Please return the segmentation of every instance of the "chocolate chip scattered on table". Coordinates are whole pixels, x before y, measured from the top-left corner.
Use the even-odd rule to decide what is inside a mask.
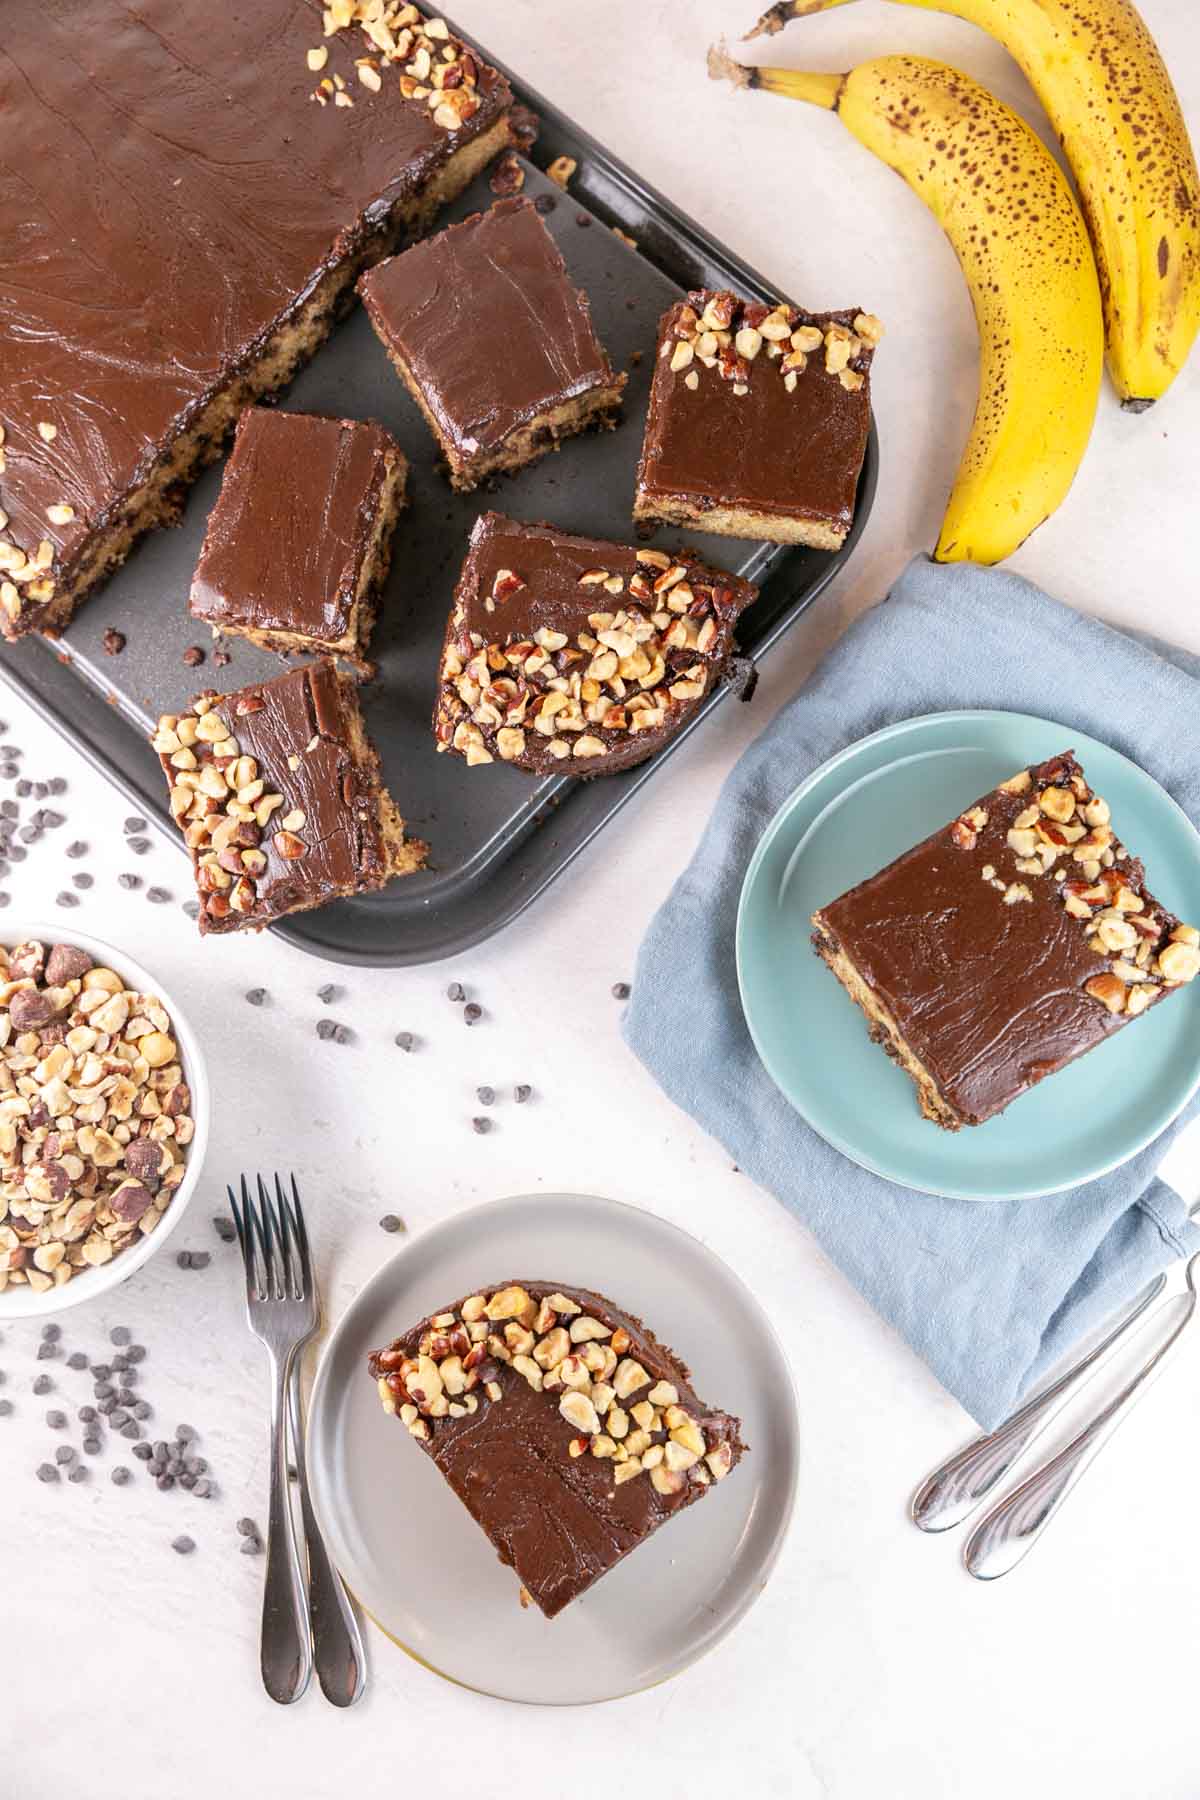
[[[118,971],[95,964],[88,953],[73,945],[27,942],[0,951],[0,1288],[25,1285],[40,1293],[64,1284],[81,1269],[103,1265],[157,1225],[185,1173],[187,1149],[194,1134],[191,1097],[169,1015],[158,996],[128,988]],[[39,1343],[38,1357],[58,1355],[57,1333]]]
[[[685,725],[718,682],[733,652],[735,622],[758,592],[751,583],[705,564],[691,552],[669,553],[569,535],[547,524],[527,524],[488,512],[475,522],[447,626],[434,728],[439,750],[458,753],[470,767],[505,762],[533,773],[590,776],[617,772],[647,759]]]
[[[475,1293],[424,1320],[368,1360],[383,1408],[407,1428],[546,1616],[552,1618],[683,1508],[705,1497],[745,1454],[738,1419],[705,1405],[694,1391],[685,1365],[638,1320],[595,1292],[526,1281]]]

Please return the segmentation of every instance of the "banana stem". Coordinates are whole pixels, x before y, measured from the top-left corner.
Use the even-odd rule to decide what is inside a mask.
[[[739,63],[730,57],[723,42],[710,48],[708,55],[709,77],[715,80],[729,80],[735,87],[758,88],[812,104],[826,110],[836,111],[846,78],[845,74],[795,70],[772,67],[754,67]]]
[[[761,35],[773,35],[779,32],[791,18],[807,16],[830,9],[835,6],[850,3],[850,0],[778,0],[761,17],[756,24],[745,36],[745,42]]]

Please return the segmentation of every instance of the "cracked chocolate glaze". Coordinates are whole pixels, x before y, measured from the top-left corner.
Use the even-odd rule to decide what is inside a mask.
[[[580,632],[590,632],[589,616],[632,606],[649,615],[657,603],[632,594],[629,585],[639,570],[652,581],[662,570],[638,561],[638,548],[569,534],[548,523],[529,524],[490,512],[477,519],[457,586],[443,654],[465,647],[467,657],[477,654],[476,637],[485,645],[521,642],[543,628],[564,633],[573,647]],[[693,550],[671,553],[697,592],[712,590],[717,633],[707,651],[670,651],[668,660],[676,670],[703,664],[706,672],[705,694],[693,700],[671,701],[663,724],[634,733],[589,725],[586,730],[606,744],[606,754],[595,758],[558,760],[549,750],[550,739],[530,727],[525,732],[525,750],[512,764],[538,774],[568,774],[585,777],[616,772],[646,760],[677,732],[697,710],[727,666],[734,647],[734,631],[739,615],[756,599],[757,589],[750,583],[702,561]],[[463,711],[453,681],[443,678],[434,719],[435,736],[448,746]],[[580,575],[599,568],[624,579],[624,590],[614,597],[601,586],[580,584]],[[502,570],[512,571],[524,585],[505,599],[493,599],[495,583]],[[542,672],[537,681],[558,675],[557,665]],[[586,655],[569,667],[587,668]]]
[[[293,909],[318,905],[345,894],[383,886],[389,872],[378,819],[379,773],[373,750],[365,760],[356,753],[348,721],[358,708],[355,685],[328,661],[293,669],[267,681],[218,698],[215,708],[243,753],[255,758],[267,792],[279,793],[284,799],[262,834],[260,847],[268,859],[265,871],[256,877],[253,909],[216,919],[202,909],[199,922],[202,934],[261,926]],[[298,807],[306,821],[295,833],[307,847],[304,856],[294,861],[281,856],[274,842],[280,821]],[[169,757],[162,757],[164,771],[171,780]]]
[[[815,943],[840,947],[890,1010],[906,1042],[933,1076],[941,1094],[967,1123],[979,1124],[999,1112],[1023,1092],[1133,1021],[1112,1013],[1084,990],[1086,982],[1107,970],[1112,961],[1089,948],[1087,924],[1066,911],[1056,873],[1080,874],[1069,853],[1047,874],[1021,873],[1006,836],[1014,821],[1048,785],[1066,785],[1083,771],[1070,751],[1031,769],[1031,787],[1021,795],[994,790],[976,803],[989,815],[972,848],[960,848],[947,825],[870,878],[819,910]],[[1148,892],[1141,862],[1130,856],[1114,865],[1125,883],[1144,898],[1146,910],[1163,923],[1162,940],[1179,921]],[[1032,897],[1010,905],[981,873],[988,865],[1005,884],[1024,883]]]
[[[354,61],[370,48],[357,26],[326,38],[316,0],[254,0],[215,12],[208,0],[96,0],[84,9],[65,0],[6,0],[0,37],[0,232],[6,247],[0,277],[0,422],[6,430],[0,504],[11,520],[6,535],[28,550],[49,539],[57,577],[69,578],[90,543],[222,387],[256,361],[266,340],[335,268],[388,248],[392,209],[414,204],[454,151],[492,126],[512,102],[507,83],[493,69],[479,67],[480,110],[457,132],[440,129],[423,103],[401,97],[398,67],[388,67],[377,95],[359,83]],[[316,105],[305,52],[322,45],[329,53],[323,76],[344,79],[354,106]],[[45,510],[66,501],[75,519],[54,525]],[[33,629],[43,608],[27,605],[18,629]],[[50,443],[38,435],[39,420],[57,429]]]
[[[530,200],[505,199],[382,263],[361,279],[360,290],[373,324],[384,345],[404,363],[445,439],[463,458],[495,449],[517,428],[553,407],[615,382],[615,375],[594,331],[587,296],[573,286],[558,248]]]
[[[679,1494],[661,1495],[644,1473],[614,1487],[612,1461],[585,1455],[572,1459],[567,1450],[576,1432],[558,1411],[559,1394],[535,1391],[521,1375],[502,1363],[498,1379],[504,1396],[494,1403],[481,1392],[477,1413],[460,1419],[445,1417],[430,1421],[430,1438],[418,1442],[495,1547],[501,1562],[511,1567],[547,1618],[556,1615],[671,1518],[714,1490],[687,1482]],[[537,1301],[558,1291],[611,1329],[625,1328],[633,1342],[624,1354],[639,1361],[652,1379],[671,1381],[679,1391],[679,1404],[694,1417],[707,1441],[730,1444],[734,1468],[746,1450],[737,1418],[705,1406],[691,1387],[689,1368],[639,1321],[599,1294],[564,1283],[525,1280],[488,1285],[487,1293],[519,1285]],[[413,1356],[434,1314],[389,1345]],[[383,1374],[375,1351],[368,1360],[373,1379]],[[461,1311],[460,1301],[439,1311]]]
[[[670,353],[656,357],[637,490],[650,499],[677,499],[704,508],[722,506],[815,521],[846,530],[853,520],[856,492],[870,425],[869,381],[853,394],[824,369],[820,352],[813,353],[793,392],[787,391],[779,364],[764,347],[748,366],[748,392],[740,396],[718,370],[693,362],[698,384],[689,389],[685,371],[670,370]],[[798,310],[797,324],[826,328],[835,322],[852,328],[859,308],[819,313]],[[674,326],[687,303],[679,301],[660,321],[659,350],[675,341]],[[851,365],[864,372],[870,368],[869,347]],[[710,295],[700,292],[690,297],[700,311]]]
[[[190,595],[191,615],[218,627],[231,624],[303,634],[329,643],[346,636],[361,566],[373,530],[388,466],[388,453],[400,454],[392,437],[377,424],[250,408],[241,416],[217,503],[211,514]]]

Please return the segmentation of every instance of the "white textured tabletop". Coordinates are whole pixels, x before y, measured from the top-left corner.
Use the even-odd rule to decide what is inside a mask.
[[[157,968],[204,1036],[215,1089],[215,1135],[202,1191],[172,1248],[110,1298],[64,1315],[64,1347],[99,1353],[111,1326],[127,1323],[147,1349],[141,1383],[161,1425],[194,1424],[220,1492],[213,1500],[108,1481],[108,1451],[85,1486],[39,1487],[33,1472],[53,1442],[30,1384],[48,1370],[69,1411],[87,1397],[87,1377],[36,1359],[37,1324],[0,1326],[0,1368],[13,1410],[0,1424],[0,1791],[9,1800],[175,1800],[536,1793],[717,1796],[737,1787],[810,1800],[996,1800],[1013,1792],[1107,1800],[1195,1800],[1194,1630],[1200,1575],[1188,1552],[1200,1482],[1200,1348],[1193,1344],[1141,1407],[1026,1568],[994,1588],[967,1579],[952,1541],[922,1540],[904,1517],[913,1482],[969,1432],[969,1422],[775,1201],[732,1170],[723,1152],[658,1094],[620,1043],[612,983],[629,975],[642,928],[690,850],[730,764],[844,626],[934,534],[973,406],[977,347],[968,298],[948,246],[916,200],[828,117],[707,83],[703,58],[710,40],[749,25],[756,0],[615,0],[605,8],[530,0],[457,0],[457,21],[799,300],[870,307],[889,327],[873,378],[882,452],[879,496],[860,550],[837,584],[766,664],[754,708],[725,707],[620,818],[620,850],[606,837],[510,932],[450,964],[379,974],[329,968],[267,937],[198,946],[182,911],[118,890],[125,803],[15,697],[0,690],[3,741],[20,744],[26,775],[66,777],[65,823],[4,880],[13,915],[53,915],[72,868],[96,877],[64,922],[114,940]],[[607,1193],[656,1210],[704,1239],[752,1286],[785,1338],[800,1390],[805,1464],[795,1522],[778,1571],[737,1635],[668,1687],[571,1715],[498,1704],[445,1684],[371,1630],[369,1697],[345,1716],[312,1693],[288,1713],[266,1700],[256,1671],[261,1560],[237,1554],[236,1517],[266,1514],[265,1369],[244,1327],[233,1258],[208,1223],[232,1172],[294,1166],[309,1202],[330,1316],[397,1245],[376,1223],[393,1211],[414,1231],[473,1201],[542,1187]],[[1148,417],[1124,417],[1106,391],[1090,452],[1067,502],[1011,565],[1077,607],[1199,647],[1200,359]],[[1015,68],[983,35],[951,19],[869,1],[775,39],[779,59],[836,69],[889,49],[918,48],[965,67],[1046,128]],[[1193,121],[1200,117],[1200,44],[1188,0],[1142,0]],[[136,869],[184,898],[183,861],[157,838]],[[353,1043],[317,1042],[317,987],[331,980]],[[1189,1195],[1200,1194],[1200,1137],[1193,1133],[1167,1171]],[[485,1015],[471,1032],[444,993],[449,980],[466,983]],[[489,1136],[471,1132],[480,1083],[500,1093]],[[176,1247],[213,1251],[203,1272],[178,1268]],[[91,845],[85,864],[62,860],[69,837]],[[519,1615],[497,1656],[521,1655]],[[402,1028],[419,1035],[411,1056],[392,1045]],[[183,1530],[198,1544],[189,1558],[169,1548]],[[535,1088],[521,1109],[507,1095],[517,1081]]]

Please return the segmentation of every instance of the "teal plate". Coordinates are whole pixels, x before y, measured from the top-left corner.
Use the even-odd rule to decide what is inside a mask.
[[[782,1093],[817,1132],[851,1160],[889,1180],[932,1194],[976,1201],[1014,1200],[1057,1192],[1098,1177],[1140,1152],[1176,1117],[1200,1085],[1200,989],[1182,992],[1013,1103],[1006,1112],[980,1126],[950,1134],[921,1117],[911,1080],[868,1038],[862,1015],[810,947],[810,914],[935,830],[1018,769],[1074,746],[1094,789],[1108,799],[1118,831],[1126,829],[1158,900],[1181,916],[1200,922],[1200,836],[1162,788],[1126,757],[1070,727],[1014,712],[960,711],[910,719],[869,736],[822,765],[784,804],[764,834],[746,874],[737,923],[738,977],[747,1024],[763,1064]]]

